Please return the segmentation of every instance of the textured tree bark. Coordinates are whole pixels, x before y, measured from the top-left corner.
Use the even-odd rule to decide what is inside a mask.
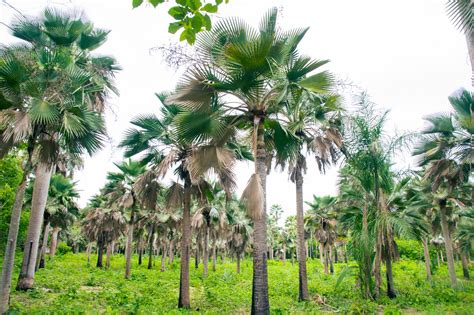
[[[131,271],[131,259],[133,248],[133,241],[134,221],[134,211],[132,208],[130,219],[128,226],[128,230],[126,248],[125,255],[126,259],[125,274],[125,279],[130,279]]]
[[[142,246],[142,237],[143,236],[139,235],[137,243],[138,259],[138,265],[142,265],[142,255],[143,251]]]
[[[267,230],[266,221],[267,217],[266,212],[266,178],[267,174],[265,145],[264,140],[264,128],[262,118],[257,118],[258,123],[257,132],[255,168],[256,173],[259,175],[264,193],[264,205],[262,211],[262,215],[254,220],[254,226],[253,237],[254,241],[253,260],[253,274],[252,297],[252,301],[251,314],[269,314],[270,308],[268,294],[267,252]]]
[[[50,222],[49,221],[45,222],[45,223],[43,235],[42,244],[41,249],[40,249],[37,261],[36,270],[40,268],[44,268],[45,266],[45,254],[47,246],[49,235],[50,226]]]
[[[321,263],[321,264],[325,264],[324,255],[324,247],[322,243],[319,243],[319,256]]]
[[[196,241],[195,258],[195,269],[198,269],[199,267],[199,260],[200,262],[199,253],[199,248],[201,241],[200,243],[201,238],[201,234],[198,232],[196,237]]]
[[[432,278],[431,269],[431,263],[429,250],[428,243],[426,238],[422,238],[423,247],[424,251],[424,256],[426,272],[427,276],[427,280],[431,282]]]
[[[209,252],[209,226],[207,222],[204,224],[206,224],[204,236],[203,241],[203,276],[206,277],[208,276],[208,272]]]
[[[333,257],[333,246],[329,245],[329,256],[330,273],[333,274],[334,274]]]
[[[299,301],[305,301],[309,300],[309,295],[307,279],[306,253],[306,249],[304,235],[304,221],[303,198],[303,178],[300,170],[298,170],[296,176],[295,184],[296,188],[296,202],[297,236],[298,263],[299,265],[299,293],[298,297]]]
[[[50,257],[53,258],[54,258],[57,247],[58,235],[60,228],[58,227],[54,227],[52,231],[51,241],[50,248]]]
[[[463,272],[463,277],[466,279],[470,279],[469,270],[469,263],[467,253],[461,251],[461,260]]]
[[[87,264],[89,267],[90,263],[90,259],[92,248],[92,243],[88,243],[86,250],[87,258]]]
[[[324,272],[326,275],[329,274],[329,255],[327,245],[323,245],[323,250],[322,248],[321,256],[323,257],[324,271]]]
[[[377,236],[375,254],[374,268],[375,286],[375,298],[379,298],[381,291],[382,280],[381,273],[381,263],[382,259],[381,254],[381,246],[382,248],[381,239],[381,233],[377,231]]]
[[[190,308],[190,291],[189,268],[189,252],[191,232],[190,220],[191,194],[191,181],[188,173],[187,174],[184,185],[183,216],[182,221],[182,227],[181,252],[180,286],[178,306],[180,308]]]
[[[440,210],[440,214],[441,224],[443,235],[445,242],[446,253],[449,273],[452,287],[457,287],[457,277],[456,279],[454,260],[453,254],[452,243],[448,224],[446,214],[446,200],[440,200],[439,202]]]
[[[22,264],[16,289],[19,290],[27,290],[32,288],[34,284],[34,276],[42,224],[45,207],[48,195],[50,179],[51,178],[53,166],[51,165],[40,162],[36,167],[35,177],[29,223]]]
[[[2,269],[2,273],[0,283],[0,314],[4,314],[8,311],[9,301],[9,297],[11,289],[12,274],[14,265],[15,253],[20,221],[24,195],[28,182],[28,178],[29,168],[25,167],[21,183],[17,188],[10,221],[7,245],[6,246]]]

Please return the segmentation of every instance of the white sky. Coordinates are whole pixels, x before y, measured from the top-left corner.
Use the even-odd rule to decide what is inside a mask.
[[[435,112],[450,110],[446,97],[461,86],[470,87],[470,69],[464,36],[452,26],[446,15],[443,0],[400,0],[396,1],[376,0],[231,0],[229,4],[221,6],[219,16],[240,16],[255,26],[269,7],[277,6],[281,9],[280,24],[284,29],[309,26],[310,30],[301,44],[301,51],[314,58],[332,60],[328,68],[340,77],[348,79],[369,92],[373,101],[382,107],[391,110],[389,129],[416,130],[423,125],[422,117]],[[139,114],[157,112],[159,103],[154,96],[155,92],[172,89],[179,78],[178,74],[164,63],[159,54],[151,54],[148,49],[179,40],[176,36],[167,33],[168,24],[172,19],[166,14],[169,4],[163,5],[156,9],[146,5],[132,11],[131,0],[59,0],[55,1],[39,0],[9,0],[8,2],[26,14],[35,15],[47,4],[65,8],[72,7],[84,10],[87,16],[99,27],[112,30],[106,43],[98,52],[115,56],[123,68],[116,80],[121,96],[110,100],[114,113],[108,113],[108,130],[112,141],[102,151],[91,158],[87,158],[84,169],[76,174],[83,204],[104,184],[106,173],[114,169],[112,162],[120,161],[122,153],[116,147],[131,118]],[[295,213],[294,187],[288,180],[287,173],[272,172],[267,181],[268,205],[281,204],[287,216]],[[311,200],[313,195],[336,194],[337,169],[333,168],[324,175],[318,173],[315,163],[310,157],[309,170],[305,179],[304,194],[305,200]],[[254,167],[250,164],[243,163],[237,167],[239,193],[243,189]],[[9,24],[15,12],[0,2],[0,22]],[[0,43],[5,44],[13,41],[5,26],[0,25]]]

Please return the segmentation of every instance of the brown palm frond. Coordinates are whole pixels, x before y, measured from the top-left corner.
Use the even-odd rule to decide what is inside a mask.
[[[171,186],[168,189],[166,196],[166,208],[169,209],[174,209],[182,207],[184,194],[184,190],[182,185],[176,182],[173,182]]]
[[[249,180],[247,186],[243,192],[241,198],[242,201],[246,206],[248,214],[253,220],[261,218],[263,214],[264,202],[264,193],[260,178],[258,174],[253,174]]]
[[[155,168],[156,177],[159,178],[163,178],[166,174],[170,168],[173,163],[175,163],[178,157],[178,150],[176,149],[171,149],[168,153],[163,159]]]
[[[162,186],[158,180],[156,174],[153,170],[148,170],[139,176],[133,186],[133,188],[136,192],[141,204],[145,207],[149,209],[154,209],[157,205],[157,198],[161,190]]]
[[[235,162],[235,156],[233,152],[223,147],[218,147],[211,145],[207,146],[202,146],[194,150],[193,151],[187,162],[187,168],[190,173],[192,182],[197,183],[207,172],[212,171],[219,176],[225,177],[227,181],[233,178],[233,172],[232,172]]]
[[[3,141],[16,143],[25,138],[32,133],[32,129],[31,122],[27,113],[26,112],[11,110],[5,110],[0,112],[0,128],[6,127],[2,133]]]

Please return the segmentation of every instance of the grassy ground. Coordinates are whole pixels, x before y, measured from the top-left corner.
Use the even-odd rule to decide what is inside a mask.
[[[13,292],[11,300],[11,313],[139,313],[143,314],[182,313],[176,308],[179,284],[179,265],[177,261],[164,272],[159,271],[159,259],[156,260],[156,266],[151,270],[146,270],[146,262],[139,267],[135,256],[131,280],[123,280],[124,266],[124,258],[120,254],[112,258],[112,268],[108,270],[87,266],[85,254],[67,254],[48,263],[46,268],[39,271],[36,276],[36,288],[28,292]],[[310,260],[308,264],[309,289],[313,301],[302,303],[297,303],[298,283],[298,266],[287,261],[286,265],[279,261],[269,261],[269,288],[271,310],[273,314],[334,313],[383,313],[387,314],[414,313],[443,314],[447,313],[470,314],[474,313],[474,281],[462,281],[459,289],[455,291],[449,287],[446,265],[437,270],[432,285],[426,283],[422,262],[408,261],[398,261],[394,267],[396,288],[400,296],[393,300],[383,298],[376,302],[359,299],[359,291],[354,277],[347,277],[337,286],[338,276],[346,264],[336,264],[336,275],[324,275],[319,260]],[[198,271],[191,267],[191,298],[192,308],[189,312],[199,312],[212,314],[249,313],[251,299],[252,265],[250,260],[244,260],[242,264],[242,272],[239,276],[235,271],[235,262],[218,263],[216,272],[209,271],[209,277],[202,279],[202,263]]]

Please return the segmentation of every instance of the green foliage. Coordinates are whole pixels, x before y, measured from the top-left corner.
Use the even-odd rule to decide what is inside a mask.
[[[212,25],[210,14],[214,14],[218,12],[218,6],[224,2],[224,0],[216,0],[212,2],[213,3],[199,0],[176,0],[174,5],[168,10],[168,14],[176,21],[169,24],[168,32],[174,34],[182,29],[180,36],[180,42],[185,40],[191,45],[195,42],[197,33],[205,30],[209,31],[211,29]],[[156,8],[160,4],[164,3],[164,0],[147,0],[147,2]],[[132,0],[132,7],[137,8],[143,4],[144,0]],[[225,0],[226,4],[229,0]]]
[[[56,253],[58,255],[62,255],[73,252],[72,251],[72,248],[65,243],[64,242],[60,242],[57,246]]]
[[[357,285],[356,273],[347,273],[347,264],[335,264],[335,275],[325,275],[319,259],[308,261],[308,281],[311,298],[309,302],[297,303],[298,285],[298,264],[273,260],[268,261],[270,306],[273,314],[336,313],[346,314],[377,313],[393,314],[416,313],[442,314],[446,313],[469,314],[474,306],[474,281],[463,281],[461,289],[455,291],[450,288],[447,269],[445,265],[434,274],[432,284],[426,283],[423,264],[418,261],[402,260],[394,264],[395,284],[399,294],[397,298],[392,300],[384,297],[376,301],[362,299],[358,291],[354,289]],[[134,313],[147,314],[154,313],[179,314],[183,312],[176,308],[179,284],[179,268],[170,268],[163,272],[158,271],[158,265],[151,270],[146,269],[146,265],[138,266],[136,257],[133,257],[132,279],[126,281],[123,276],[125,260],[121,254],[112,257],[110,269],[100,269],[87,266],[87,258],[85,254],[64,254],[53,261],[44,269],[40,269],[35,276],[36,288],[27,292],[12,291],[11,308],[12,313],[47,313],[53,310],[57,313],[96,313],[99,308],[105,314],[118,313]],[[202,278],[202,266],[198,269],[190,268],[190,277],[192,309],[184,313],[226,314],[233,313],[244,313],[251,307],[252,263],[248,258],[242,262],[242,274],[237,274],[235,270],[235,262],[218,263],[216,272],[210,272],[207,278]],[[355,264],[351,262],[348,267],[355,268]],[[457,272],[461,274],[461,268],[457,265]],[[342,280],[338,275],[346,273]],[[92,262],[97,258],[92,255]],[[161,257],[156,257],[157,263]]]
[[[0,248],[3,249],[6,243],[11,216],[11,212],[15,198],[16,189],[22,178],[22,172],[20,164],[21,163],[20,158],[10,155],[0,160]],[[28,214],[23,213],[21,219],[18,240],[18,244],[22,244],[24,239],[28,220]]]

